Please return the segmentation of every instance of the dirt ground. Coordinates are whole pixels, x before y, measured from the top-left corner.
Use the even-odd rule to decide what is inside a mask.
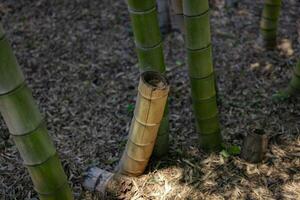
[[[170,103],[171,142],[169,157],[152,161],[146,174],[135,181],[135,191],[130,199],[251,199],[300,199],[300,99],[295,98],[282,102],[273,101],[272,95],[287,85],[292,73],[292,68],[300,54],[300,22],[299,18],[300,4],[299,0],[283,0],[283,10],[281,15],[278,48],[274,51],[266,52],[259,47],[258,39],[259,21],[263,0],[241,0],[237,7],[225,8],[222,0],[214,0],[211,13],[214,61],[219,91],[219,106],[224,142],[241,146],[243,137],[254,128],[263,128],[270,136],[269,148],[264,162],[258,165],[248,164],[237,156],[224,157],[217,153],[207,154],[197,149],[197,138],[192,111],[184,41],[179,33],[171,33],[165,37],[165,55],[168,69],[167,74],[171,84]],[[82,179],[87,168],[93,166],[112,171],[117,164],[125,145],[137,91],[138,73],[137,61],[127,8],[125,1],[115,0],[1,0],[0,5],[0,15],[5,29],[35,97],[44,115],[74,192],[76,199],[98,199],[97,196],[84,191],[82,187]],[[1,118],[0,125],[0,200],[37,199],[29,176]]]

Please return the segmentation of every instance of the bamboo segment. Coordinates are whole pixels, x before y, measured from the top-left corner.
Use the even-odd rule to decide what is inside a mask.
[[[184,28],[183,8],[183,4],[182,0],[169,0],[171,20],[173,30],[177,30],[183,33],[184,33],[185,29]]]
[[[155,0],[147,0],[143,1],[139,0],[128,0],[128,5],[131,18],[132,26],[135,39],[136,46],[140,69],[141,73],[147,71],[156,71],[161,73],[165,73],[165,65],[163,53],[163,49],[161,36],[160,32],[156,5]],[[169,130],[168,113],[166,112],[164,116],[164,119],[161,123],[162,125],[159,130],[159,135],[168,135]],[[162,149],[168,149],[160,147],[160,144],[168,144],[168,141],[157,141],[157,144],[155,148]],[[156,156],[162,155],[166,155],[167,151],[163,152]],[[159,137],[158,140],[163,139],[168,139],[168,137]]]
[[[1,34],[0,38],[0,95],[11,92],[11,91],[24,82],[24,77],[18,64],[15,56],[13,53],[8,40],[4,38],[4,34],[3,30],[0,30],[0,36]]]
[[[280,5],[271,5],[265,4],[265,8],[264,6],[262,17],[268,19],[272,20],[276,20],[277,22],[277,18],[278,19],[280,15],[280,11],[281,7]]]
[[[162,33],[168,33],[170,29],[170,25],[169,8],[169,4],[168,0],[157,0],[158,15],[159,17],[160,31],[161,29]]]
[[[206,59],[208,58],[212,58],[212,51],[211,44],[210,46],[204,49],[192,51],[193,50],[188,50],[188,66],[192,66],[189,70],[189,76],[192,78],[203,78],[207,77],[213,73],[213,64],[212,59]]]
[[[133,31],[135,38],[136,45],[140,47],[146,48],[150,48],[156,46],[160,43],[161,43],[161,35],[159,27],[159,23],[157,17],[157,11],[156,7],[155,7],[151,9],[151,10],[143,12],[137,12],[130,10],[130,13]]]
[[[57,154],[48,159],[47,161],[39,165],[27,166],[27,168],[31,176],[35,189],[39,194],[45,194],[43,195],[52,194],[55,192],[60,190],[66,183],[67,185],[67,178],[61,165]]]
[[[198,16],[190,17],[185,15],[184,19],[184,23],[186,28],[186,40],[187,48],[191,50],[196,50],[208,47],[211,43],[209,17],[209,13],[208,11],[203,14]]]
[[[190,78],[191,83],[192,97],[195,100],[205,100],[213,97],[216,95],[215,86],[215,79],[214,74],[211,74],[211,75],[205,78],[199,79]]]
[[[138,0],[127,0],[127,3],[130,9],[134,11],[140,12],[144,12],[145,10],[149,10],[155,7],[156,5],[156,0],[142,0],[144,1]]]
[[[199,4],[199,1],[197,0],[183,0],[185,1],[183,5],[183,11],[185,14],[185,16],[190,16],[192,17],[201,15],[205,13],[209,10],[209,5],[208,1],[204,0],[202,0]]]
[[[33,131],[40,125],[42,121],[42,117],[38,109],[37,105],[36,105],[32,96],[31,91],[24,83],[23,85],[12,92],[6,95],[0,96],[0,111],[8,127],[11,134],[16,135],[23,135],[24,133],[28,133]]]
[[[41,124],[39,128],[29,134],[14,136],[13,137],[14,141],[20,152],[20,153],[25,165],[34,165],[41,164],[46,161],[50,157],[56,154],[56,151],[54,146],[48,133],[45,125]]]
[[[262,16],[260,24],[260,33],[263,44],[263,46],[267,49],[274,49],[276,46],[278,23],[280,15],[281,4],[281,0],[265,0],[264,8],[263,9]]]
[[[220,131],[220,127],[217,104],[216,100],[215,79],[212,58],[212,52],[210,30],[208,0],[196,1],[198,0],[185,0],[183,3],[184,18],[186,30],[186,43],[188,56],[189,74],[190,78],[193,108],[195,116],[197,132],[199,133],[199,143],[202,148],[206,150],[219,150],[222,142],[222,137]]]
[[[24,163],[28,169],[37,192],[42,200],[48,199],[51,200],[71,200],[73,199],[71,191],[67,183],[67,179],[65,175],[53,144],[47,132],[46,126],[43,122],[42,117],[32,96],[31,91],[26,85],[24,81],[24,77],[7,40],[5,38],[0,41],[0,111],[13,138],[17,146]],[[0,29],[0,33],[2,34],[2,29]]]
[[[193,105],[195,112],[196,119],[202,120],[204,119],[211,118],[217,115],[218,114],[218,110],[216,106],[215,106],[217,102],[216,100],[216,96],[214,96],[211,98],[199,101],[197,101],[193,102]]]
[[[144,171],[151,156],[157,135],[158,128],[162,119],[164,111],[165,106],[167,99],[169,88],[168,84],[165,78],[157,72],[148,71],[143,73],[141,77],[138,89],[138,94],[135,109],[128,140],[125,151],[122,157],[119,167],[119,172],[124,175],[137,176],[141,175]]]
[[[218,115],[217,115],[210,118],[204,119],[198,119],[196,115],[197,126],[196,126],[198,130],[201,134],[201,135],[205,135],[212,134],[220,130],[219,118]]]
[[[162,73],[165,71],[165,65],[164,60],[162,43],[161,42],[158,46],[151,48],[146,48],[136,47],[137,51],[138,58],[139,62],[139,66],[142,72],[143,71],[147,71],[154,70],[159,72]]]
[[[266,30],[272,30],[277,29],[278,23],[277,21],[271,20],[264,18],[262,18],[260,24],[261,29]]]

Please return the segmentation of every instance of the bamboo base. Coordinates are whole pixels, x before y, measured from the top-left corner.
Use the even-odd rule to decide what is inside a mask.
[[[246,161],[253,163],[258,163],[262,161],[264,157],[267,150],[268,143],[268,139],[267,136],[263,130],[254,130],[254,131],[248,134],[244,140],[244,142],[241,155]]]
[[[221,150],[222,138],[220,131],[217,131],[217,132],[210,134],[200,134],[199,137],[199,146],[204,150],[209,152],[213,151],[217,151]]]

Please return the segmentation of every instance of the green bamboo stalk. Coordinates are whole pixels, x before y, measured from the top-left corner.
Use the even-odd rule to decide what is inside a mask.
[[[158,16],[156,4],[156,0],[127,0],[135,41],[137,54],[141,73],[145,71],[156,71],[161,73],[165,73],[165,65],[163,53],[163,48],[161,34],[159,26]],[[158,134],[155,146],[154,148],[153,155],[160,157],[167,154],[168,149],[169,137],[169,127],[168,110],[166,105],[165,111]]]
[[[196,127],[199,134],[199,145],[205,150],[211,151],[220,149],[222,141],[221,130],[219,121],[217,104],[216,99],[215,79],[212,58],[211,36],[210,29],[208,0],[204,0],[200,1],[196,0],[183,0],[184,21],[186,32],[186,43],[188,56],[189,74],[190,79],[194,113],[196,120]]]
[[[30,174],[36,191],[39,195],[41,200],[72,200],[73,198],[72,193],[68,185],[68,181],[58,157],[56,150],[48,133],[47,130],[37,106],[32,96],[31,91],[25,84],[23,75],[7,39],[4,36],[3,28],[0,28],[0,34],[2,37],[0,43],[0,111],[24,162],[24,163]]]
[[[277,33],[279,17],[280,17],[281,4],[281,0],[265,0],[262,16],[260,23],[260,34],[263,44],[263,46],[267,49],[274,49],[276,46]]]

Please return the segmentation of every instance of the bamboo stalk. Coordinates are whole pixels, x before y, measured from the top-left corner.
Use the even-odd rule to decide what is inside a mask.
[[[209,18],[209,6],[207,0],[200,1],[194,0],[185,0],[183,2],[184,22],[186,30],[186,43],[188,56],[189,74],[190,79],[194,113],[196,120],[196,127],[199,134],[199,145],[205,150],[217,150],[221,148],[222,139],[220,131],[220,127],[217,104],[216,100],[215,79],[212,60],[211,38]]]
[[[127,0],[135,41],[138,59],[139,61],[139,66],[141,73],[147,71],[156,71],[161,73],[165,73],[165,63],[163,53],[163,48],[161,35],[159,27],[156,4],[156,0]],[[168,147],[162,146],[168,144],[169,135],[169,125],[168,112],[165,112],[164,115],[159,132],[160,137],[158,137],[155,147],[154,156],[160,157],[167,154]]]
[[[7,93],[11,91],[15,88],[20,85],[24,82],[24,77],[16,60],[15,56],[12,51],[12,50],[8,41],[4,36],[4,31],[0,29],[0,36],[1,34],[0,41],[0,72],[1,76],[0,83],[0,95]]]
[[[167,99],[169,88],[168,84],[165,78],[158,72],[149,71],[142,73],[138,89],[138,94],[135,109],[128,140],[124,153],[120,162],[118,171],[122,174],[132,176],[139,176],[144,172],[149,160],[153,150],[155,143],[158,131],[163,115],[165,106]]]
[[[2,38],[0,42],[0,111],[16,144],[22,158],[31,176],[35,189],[39,195],[41,200],[69,200],[73,199],[71,190],[68,185],[67,178],[62,167],[51,139],[43,122],[42,117],[35,103],[30,90],[24,82],[24,77],[10,46],[6,38]],[[0,27],[0,32],[3,36],[3,31]]]
[[[157,4],[159,20],[160,28],[161,32],[164,33],[164,34],[169,32],[170,28],[169,8],[169,4],[168,0],[157,0]]]
[[[262,16],[260,24],[260,34],[263,44],[263,46],[267,49],[274,49],[276,46],[278,23],[280,15],[281,4],[281,0],[265,0]]]
[[[172,28],[181,32],[184,33],[185,30],[184,26],[183,9],[183,4],[182,0],[169,0],[170,7],[171,13],[170,11],[171,18]]]

